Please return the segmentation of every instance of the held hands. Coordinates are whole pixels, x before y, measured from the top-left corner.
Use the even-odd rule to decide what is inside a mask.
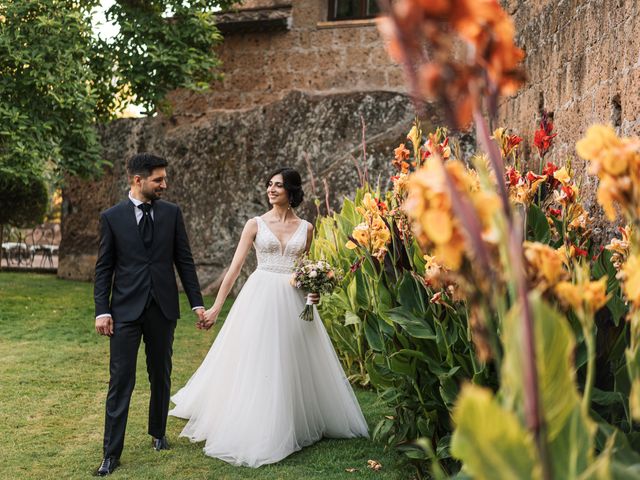
[[[198,308],[192,311],[196,314],[197,318],[198,316],[198,320],[196,323],[196,327],[200,329],[200,325],[204,322],[205,318],[205,312],[204,308]]]
[[[199,309],[198,312],[202,312],[202,316],[200,316],[200,313],[198,314],[200,319],[196,324],[196,328],[203,330],[209,330],[216,322],[218,316],[220,312],[213,307],[205,312],[204,309]]]
[[[96,318],[95,323],[95,328],[97,333],[101,335],[111,337],[114,331],[113,328],[113,320],[111,316],[106,316],[104,317]]]

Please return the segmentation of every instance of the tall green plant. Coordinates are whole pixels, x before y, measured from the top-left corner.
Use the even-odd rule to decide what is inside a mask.
[[[348,272],[341,288],[321,302],[322,317],[350,379],[376,388],[381,400],[395,412],[381,421],[374,430],[374,437],[385,440],[389,445],[401,447],[421,470],[427,455],[415,442],[418,438],[428,438],[431,449],[449,472],[458,469],[450,459],[448,447],[452,427],[450,416],[460,385],[464,380],[487,385],[494,385],[491,370],[476,358],[464,304],[455,303],[428,287],[424,281],[425,261],[413,237],[401,235],[402,226],[386,211],[398,206],[390,193],[385,204],[374,202],[380,195],[367,185],[357,190],[354,201],[345,198],[341,211],[332,216],[319,218],[311,254],[315,258],[322,258]],[[351,250],[344,247],[347,243],[357,241],[353,233],[367,223],[367,209],[378,209],[378,213],[386,220],[390,235],[386,253],[381,259],[364,240]]]
[[[60,0],[10,0],[0,3],[0,172],[20,176],[26,181],[32,175],[45,175],[59,181],[65,174],[86,176],[99,173],[104,165],[95,128],[98,123],[107,121],[133,101],[143,105],[151,115],[162,103],[168,91],[178,88],[206,89],[217,74],[218,59],[211,48],[222,40],[213,20],[213,10],[218,7],[226,8],[231,2],[224,0],[189,1],[167,0],[145,2],[118,0],[108,9],[107,16],[119,29],[114,38],[107,40],[98,37],[91,22],[92,11],[100,4],[99,0],[82,1]]]

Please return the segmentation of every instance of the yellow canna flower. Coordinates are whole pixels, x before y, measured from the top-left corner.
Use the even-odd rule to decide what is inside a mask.
[[[391,234],[386,224],[380,215],[377,214],[373,215],[367,211],[366,221],[361,223],[354,228],[351,235],[356,242],[350,240],[344,245],[349,249],[354,249],[359,246],[368,250],[374,256],[379,259],[383,258],[387,251],[386,245],[388,244],[391,238]]]
[[[603,307],[607,302],[609,298],[607,294],[607,278],[606,276],[598,280],[589,282],[583,286],[584,292],[583,297],[586,305],[593,313]]]
[[[618,227],[618,229],[621,233],[622,237],[621,239],[614,238],[604,248],[612,252],[611,261],[615,269],[619,272],[626,259],[629,254],[631,231],[631,227],[628,225],[624,227]]]
[[[537,242],[523,242],[525,258],[527,262],[527,273],[529,278],[533,285],[539,288],[543,291],[557,284],[567,276],[567,272],[563,269],[564,259],[561,252],[545,244]]]
[[[377,215],[379,212],[377,203],[375,199],[371,194],[372,193],[367,192],[363,198],[362,203],[364,210],[363,216],[365,216],[369,213]]]
[[[610,126],[597,124],[589,127],[584,138],[580,140],[576,143],[576,150],[579,156],[590,161],[597,161],[603,152],[620,146],[620,140],[617,136],[614,129]],[[617,173],[608,172],[614,175]]]
[[[408,174],[402,172],[399,176],[392,177],[393,185],[393,191],[395,195],[401,197],[406,193],[408,184]]]
[[[607,289],[607,278],[604,277],[598,280],[586,282],[581,284],[575,284],[571,282],[565,281],[559,283],[554,287],[554,291],[558,297],[564,304],[569,305],[575,312],[583,312],[587,310],[593,313],[603,307],[608,302]]]
[[[437,209],[431,209],[426,211],[422,217],[422,227],[433,243],[438,244],[442,244],[447,242],[451,239],[453,232],[453,220],[448,212]]]
[[[554,291],[556,295],[561,301],[561,302],[577,311],[582,308],[582,298],[580,288],[580,286],[575,285],[571,282],[566,281],[562,281],[554,287]]]
[[[411,129],[407,136],[407,139],[411,141],[414,147],[415,148],[420,147],[419,146],[421,142],[421,135],[420,131],[415,124]]]
[[[571,180],[571,178],[568,172],[564,166],[563,167],[555,171],[553,175],[554,178],[559,181],[564,185],[568,185]]]
[[[369,231],[367,223],[362,223],[355,227],[352,233],[353,238],[361,245],[366,246],[369,242]]]
[[[640,258],[637,254],[629,257],[623,266],[620,273],[623,284],[622,286],[625,297],[636,308],[640,307]]]
[[[493,244],[497,236],[493,221],[496,210],[500,208],[500,202],[495,192],[482,191],[477,173],[468,170],[462,162],[454,159],[443,163],[436,161],[428,162],[409,178],[409,195],[403,207],[411,221],[414,234],[424,250],[433,252],[441,264],[452,270],[457,270],[462,266],[465,255],[470,251],[466,242],[466,237],[462,232],[462,227],[454,214],[450,195],[449,180],[453,183],[457,194],[465,197],[475,211],[475,215],[480,221],[482,239]]]
[[[602,205],[608,218],[613,221],[616,216],[616,206],[620,207],[625,214],[637,217],[639,208],[638,201],[640,185],[640,138],[618,138],[613,127],[601,125],[594,125],[588,129],[585,137],[576,143],[576,150],[580,156],[590,161],[590,173],[597,174],[600,180],[597,195],[598,202]]]

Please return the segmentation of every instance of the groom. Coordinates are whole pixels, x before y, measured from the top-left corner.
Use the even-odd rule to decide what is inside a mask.
[[[141,339],[144,339],[147,369],[151,390],[149,409],[148,432],[152,437],[152,443],[155,450],[169,449],[165,435],[170,395],[171,356],[174,332],[179,314],[178,291],[174,271],[175,266],[190,303],[200,322],[204,321],[204,305],[181,211],[178,206],[160,199],[167,187],[166,160],[148,153],[142,153],[132,157],[126,164],[130,185],[128,198],[102,213],[100,219],[100,246],[96,264],[94,293],[96,317],[95,326],[97,333],[110,337],[110,379],[107,397],[104,438],[104,458],[96,473],[100,476],[109,475],[118,465],[123,448],[125,431],[130,400],[135,383],[137,354]]]

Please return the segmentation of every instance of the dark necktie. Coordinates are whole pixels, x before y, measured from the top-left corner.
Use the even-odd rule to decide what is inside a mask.
[[[152,206],[148,203],[143,203],[138,205],[138,208],[142,209],[143,215],[138,225],[139,231],[144,244],[147,249],[151,248],[153,237],[153,220],[151,216],[151,210]]]

